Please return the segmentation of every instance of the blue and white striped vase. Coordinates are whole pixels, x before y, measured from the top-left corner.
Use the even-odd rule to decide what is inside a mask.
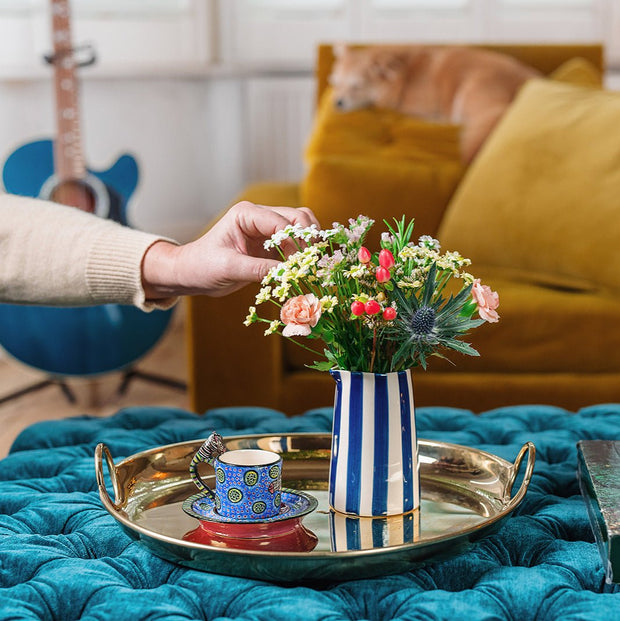
[[[418,508],[420,500],[419,474],[412,379],[410,370],[381,374],[332,370],[336,385],[329,484],[329,502],[331,507],[338,512],[359,516],[373,517],[403,514]]]
[[[331,550],[336,552],[365,550],[395,546],[401,546],[419,541],[420,535],[420,511],[412,511],[400,515],[383,517],[362,517],[347,515],[334,511],[329,511],[330,540]]]

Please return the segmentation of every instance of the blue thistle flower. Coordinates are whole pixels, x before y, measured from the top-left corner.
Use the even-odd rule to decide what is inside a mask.
[[[423,306],[415,311],[411,319],[411,326],[412,330],[415,335],[426,335],[431,334],[435,325],[436,313],[434,308],[430,306]]]
[[[429,270],[425,284],[418,297],[396,289],[394,295],[399,311],[398,319],[394,322],[391,337],[400,341],[400,345],[392,359],[392,365],[399,368],[418,364],[426,369],[427,357],[434,355],[444,357],[438,350],[446,349],[469,355],[478,355],[477,351],[460,339],[471,329],[481,324],[482,320],[472,320],[469,315],[463,315],[461,311],[471,295],[471,286],[463,288],[456,296],[451,296],[447,299],[436,293],[436,279],[437,267],[434,263]]]

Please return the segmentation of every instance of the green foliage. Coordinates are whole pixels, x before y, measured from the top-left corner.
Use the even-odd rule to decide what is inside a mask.
[[[309,368],[325,371],[333,368],[380,373],[403,370],[415,366],[426,368],[430,357],[446,358],[448,351],[477,357],[478,352],[462,338],[485,321],[473,318],[479,305],[472,295],[473,276],[463,270],[471,263],[453,251],[441,255],[438,241],[423,235],[417,243],[412,241],[414,222],[402,218],[386,224],[387,231],[382,235],[381,247],[392,254],[395,265],[379,267],[379,252],[370,253],[362,246],[368,231],[374,223],[361,215],[355,220],[350,220],[348,227],[335,223],[333,229],[321,231],[315,228],[288,227],[268,240],[266,248],[278,248],[287,236],[295,241],[299,250],[289,257],[282,256],[283,262],[268,274],[256,299],[256,305],[269,301],[281,308],[281,330],[286,338],[292,328],[305,335],[292,338],[299,345],[310,350],[303,342],[307,339],[323,339],[325,359],[314,362]],[[245,323],[264,322],[253,306]],[[389,269],[389,281],[380,283],[378,269]],[[272,322],[267,333],[276,331]]]

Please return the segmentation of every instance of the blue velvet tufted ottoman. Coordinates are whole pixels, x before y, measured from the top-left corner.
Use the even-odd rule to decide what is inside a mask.
[[[128,537],[102,506],[96,488],[93,455],[96,444],[104,441],[117,459],[151,447],[204,437],[213,428],[226,435],[258,433],[330,432],[331,409],[314,410],[295,418],[259,408],[218,409],[201,417],[175,408],[131,408],[106,419],[83,417],[37,424],[25,430],[16,440],[9,456],[0,462],[0,619],[87,619],[91,620],[182,619],[236,620],[299,619],[335,621],[365,619],[513,619],[620,620],[620,586],[605,584],[603,568],[576,480],[576,442],[581,439],[620,439],[620,405],[599,405],[574,414],[553,407],[527,406],[498,409],[478,416],[466,411],[448,408],[425,408],[416,412],[420,437],[481,448],[511,461],[525,441],[533,441],[538,449],[535,472],[525,500],[499,530],[458,556],[429,562],[398,575],[326,585],[320,588],[305,586],[284,587],[258,581],[193,571],[162,560]]]

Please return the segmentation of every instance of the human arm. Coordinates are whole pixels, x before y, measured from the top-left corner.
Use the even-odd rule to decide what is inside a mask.
[[[118,225],[112,221],[99,218],[74,208],[46,201],[0,193],[0,301],[9,303],[72,306],[94,305],[112,302],[137,306],[149,311],[154,305],[146,301],[141,280],[141,265],[143,256],[151,245],[166,238]],[[175,302],[171,299],[157,302],[158,309],[168,307]]]
[[[180,246],[171,240],[116,224],[73,208],[41,200],[2,194],[0,198],[0,302],[69,306],[94,305],[108,303],[130,304],[146,310],[171,307],[178,295],[193,294],[223,295],[261,278],[276,261],[263,250],[262,242],[278,229],[297,222],[305,226],[317,222],[309,210],[281,207],[264,207],[245,202],[233,206],[211,230],[196,241]]]

